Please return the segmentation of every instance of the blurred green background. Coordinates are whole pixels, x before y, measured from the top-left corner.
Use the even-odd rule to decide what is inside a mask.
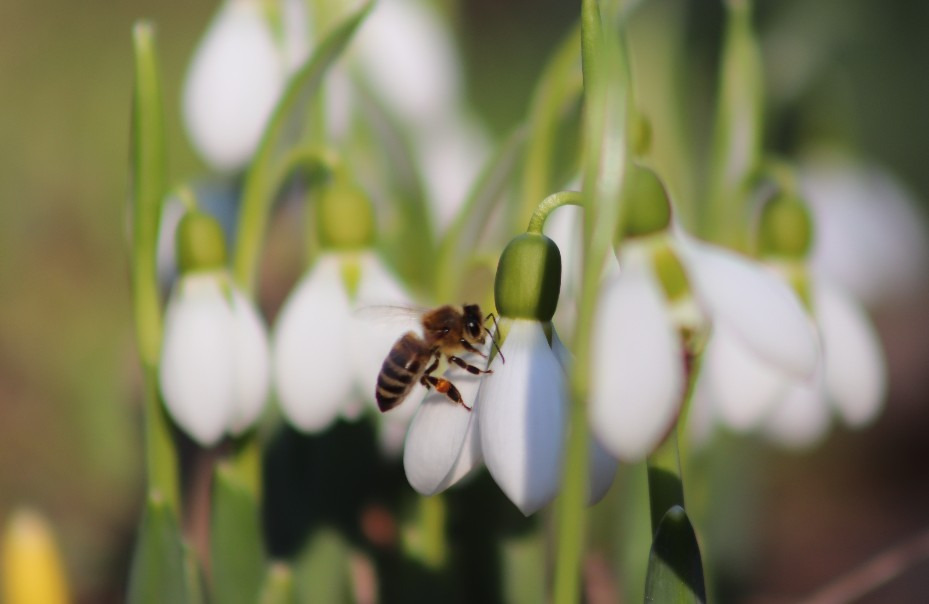
[[[5,0],[0,7],[0,521],[18,504],[32,504],[51,518],[59,536],[70,579],[79,602],[120,601],[139,510],[142,481],[138,369],[131,324],[125,234],[131,70],[130,27],[141,16],[157,24],[165,88],[172,177],[185,179],[203,171],[179,128],[179,88],[186,63],[215,6],[213,2]],[[765,451],[733,472],[755,474],[761,488],[754,532],[756,555],[732,571],[748,601],[808,592],[874,554],[929,527],[929,311],[929,294],[876,316],[890,363],[890,396],[886,412],[874,428],[862,433],[835,432],[825,445],[805,456]],[[839,141],[893,169],[923,202],[929,198],[929,77],[929,3],[914,1],[870,2],[866,0],[769,0],[759,3],[757,20],[769,68],[770,144],[784,153],[817,136]],[[579,2],[475,0],[448,6],[465,56],[469,98],[496,134],[503,133],[521,118],[542,62],[579,11]],[[722,11],[716,2],[691,2],[687,13],[686,32],[692,72],[688,75],[695,111],[707,108],[714,85]],[[925,563],[867,602],[918,602],[929,590]]]

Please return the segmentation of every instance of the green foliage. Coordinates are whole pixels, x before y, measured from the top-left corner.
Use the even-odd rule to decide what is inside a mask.
[[[706,603],[706,595],[702,562],[696,536],[686,512],[679,506],[674,506],[667,511],[658,525],[650,553],[645,595],[645,603],[672,604]]]
[[[240,480],[233,467],[222,464],[216,468],[213,489],[213,507],[211,521],[212,594],[216,604],[251,604],[257,600],[265,577],[265,561],[259,510],[256,498],[247,485]]]
[[[158,604],[166,602],[181,604],[198,604],[200,600],[196,575],[188,564],[188,553],[182,542],[179,528],[171,506],[161,497],[151,496],[146,502],[131,570],[127,599],[128,604]]]

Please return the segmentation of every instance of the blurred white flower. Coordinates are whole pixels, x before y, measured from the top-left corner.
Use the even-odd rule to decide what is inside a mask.
[[[860,427],[872,422],[879,413],[886,391],[886,367],[879,339],[863,308],[847,293],[823,280],[814,283],[812,294],[812,313],[818,327],[823,351],[823,360],[812,380],[790,382],[783,386],[781,398],[763,424],[765,433],[780,444],[792,447],[808,447],[817,441],[827,432],[833,411],[849,426]]]
[[[225,434],[240,434],[252,425],[260,415],[267,397],[269,385],[269,351],[264,323],[249,299],[234,284],[225,269],[197,271],[183,275],[175,285],[166,309],[159,381],[166,406],[178,425],[203,446],[213,445]]]
[[[467,196],[470,187],[490,153],[490,137],[486,130],[462,103],[462,65],[452,34],[433,3],[416,0],[383,0],[378,2],[357,33],[348,55],[356,75],[408,132],[415,157],[422,174],[427,194],[433,204],[437,225],[441,229],[448,225]],[[335,72],[338,90],[328,103],[330,111],[339,111],[351,104],[353,92]],[[345,124],[344,116],[335,121]]]
[[[802,172],[801,188],[810,206],[817,227],[810,262],[813,271],[836,283],[867,306],[896,301],[911,296],[926,286],[929,275],[929,241],[927,237],[925,217],[920,213],[911,193],[888,172],[876,166],[835,155],[819,155],[808,160]]]
[[[592,387],[591,418],[593,429],[607,449],[624,461],[643,459],[664,439],[676,420],[686,390],[685,337],[699,338],[710,325],[713,333],[711,341],[721,334],[730,334],[724,341],[732,348],[734,361],[743,361],[780,375],[808,378],[814,372],[818,358],[816,335],[795,295],[785,284],[754,262],[738,254],[688,238],[684,233],[663,233],[626,240],[620,251],[620,273],[606,279],[597,313],[594,346],[596,362]],[[716,378],[709,389],[715,400],[721,395],[738,392],[743,414],[760,414],[775,403],[773,394],[748,382],[730,362],[713,369],[708,351],[701,380],[710,374]],[[687,284],[675,283],[676,295],[668,296],[669,283],[683,278]]]
[[[240,169],[248,162],[255,150],[269,118],[284,88],[288,76],[304,59],[308,51],[303,4],[298,0],[287,0],[283,6],[282,32],[276,36],[259,0],[225,0],[201,40],[188,69],[183,89],[183,118],[193,145],[206,162],[216,170],[226,172]]]
[[[339,414],[350,412],[349,405],[354,400],[369,401],[373,406],[377,378],[382,363],[394,342],[411,326],[362,320],[356,316],[355,309],[371,304],[409,305],[412,299],[373,252],[332,252],[322,253],[316,263],[294,288],[281,310],[272,334],[274,386],[285,417],[298,428],[307,432],[321,431],[329,426]],[[405,414],[401,411],[384,421],[400,421]],[[356,291],[350,292],[349,281],[357,278]],[[416,407],[409,401],[400,407],[411,411]]]

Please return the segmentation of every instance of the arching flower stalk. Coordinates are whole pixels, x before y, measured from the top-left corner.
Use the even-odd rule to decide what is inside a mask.
[[[269,352],[264,322],[248,298],[235,285],[225,265],[225,246],[221,229],[215,219],[194,211],[186,213],[179,226],[177,238],[181,275],[174,287],[166,308],[163,346],[159,371],[159,381],[167,409],[180,427],[203,446],[215,445],[224,435],[238,435],[250,428],[260,415],[266,401],[269,387]]]
[[[373,407],[376,380],[382,361],[392,345],[408,326],[364,320],[355,311],[367,305],[410,305],[413,300],[372,249],[374,233],[373,213],[367,196],[353,185],[338,182],[325,187],[316,203],[317,224],[322,251],[285,301],[273,330],[274,383],[278,399],[287,420],[302,431],[317,432],[325,429],[341,414],[348,417],[357,416],[362,409],[351,404],[356,401],[368,401]],[[388,423],[408,418],[415,406],[411,401],[399,412],[384,419]],[[399,449],[398,430],[390,427],[385,435],[394,434],[388,449]]]

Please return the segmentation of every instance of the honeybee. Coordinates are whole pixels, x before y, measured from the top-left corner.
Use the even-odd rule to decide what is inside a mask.
[[[488,331],[484,325],[487,319],[493,318],[493,313],[483,317],[479,306],[474,303],[461,306],[446,305],[424,312],[420,319],[423,330],[422,338],[413,331],[408,332],[395,342],[384,361],[377,379],[376,398],[380,411],[386,412],[401,403],[417,383],[421,384],[428,390],[433,388],[470,411],[471,407],[463,401],[460,392],[449,380],[431,375],[439,366],[441,357],[474,375],[493,372],[475,367],[456,355],[466,351],[487,358],[477,347],[484,345]],[[491,339],[496,347],[492,333]]]

